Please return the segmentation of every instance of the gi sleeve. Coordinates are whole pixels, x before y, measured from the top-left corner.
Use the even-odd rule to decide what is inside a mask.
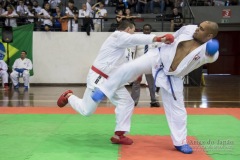
[[[119,48],[129,48],[136,45],[140,45],[149,44],[153,43],[153,39],[155,36],[156,35],[137,34],[130,34],[125,32],[121,32],[121,33],[118,37],[118,41],[117,39],[118,44],[117,44]]]

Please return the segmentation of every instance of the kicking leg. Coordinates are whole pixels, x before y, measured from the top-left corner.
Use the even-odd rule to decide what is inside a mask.
[[[102,100],[104,96],[99,96],[101,97],[99,99],[95,99],[95,96],[97,96],[102,93],[102,95],[104,95],[104,94],[109,98],[111,98],[119,87],[132,80],[134,80],[139,76],[142,74],[149,74],[151,73],[152,65],[154,65],[156,63],[156,59],[158,56],[157,52],[152,52],[151,54],[149,53],[142,56],[138,58],[131,62],[127,63],[123,65],[115,72],[111,75],[110,76],[106,82],[99,86],[99,89],[101,90],[97,90],[97,92],[93,94],[92,98],[96,101],[100,101]]]
[[[99,104],[92,100],[91,95],[93,90],[88,88],[86,88],[82,99],[77,97],[78,96],[73,95],[73,92],[70,90],[67,91],[62,94],[58,100],[57,104],[58,104],[59,107],[64,107],[68,102],[72,107],[72,108],[82,115],[84,116],[88,116],[95,112],[96,109],[98,105]]]

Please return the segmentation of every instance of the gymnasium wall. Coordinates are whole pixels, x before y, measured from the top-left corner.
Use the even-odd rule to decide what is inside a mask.
[[[31,83],[67,83],[71,84],[78,83],[86,83],[86,78],[88,71],[97,55],[100,48],[105,39],[112,33],[108,32],[103,32],[99,33],[91,32],[91,36],[87,36],[85,32],[48,32],[33,32],[33,62],[34,74],[31,78]],[[162,35],[166,33],[158,33]]]
[[[111,33],[91,33],[91,36],[87,36],[86,33],[78,32],[70,32],[72,33],[64,32],[59,33],[55,32],[33,32],[33,62],[34,74],[31,78],[31,83],[86,83],[86,76],[90,67],[94,60],[102,43],[107,37]]]

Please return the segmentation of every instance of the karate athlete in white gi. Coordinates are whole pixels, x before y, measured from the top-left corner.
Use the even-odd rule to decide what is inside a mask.
[[[204,64],[213,62],[217,60],[219,54],[218,50],[219,46],[217,40],[210,40],[218,34],[218,26],[215,22],[205,21],[198,26],[196,25],[188,25],[181,28],[181,29],[174,33],[174,41],[171,45],[162,44],[160,48],[149,50],[148,54],[142,56],[133,61],[123,65],[103,83],[99,87],[99,89],[95,89],[94,93],[92,96],[93,100],[100,102],[105,95],[110,99],[116,94],[116,90],[131,79],[135,78],[144,73],[151,73],[151,69],[155,76],[156,82],[156,86],[161,87],[161,93],[164,107],[168,123],[171,133],[171,138],[176,149],[182,153],[189,154],[193,152],[192,148],[187,143],[187,131],[186,127],[187,121],[187,113],[184,105],[183,88],[183,77],[190,72]]]
[[[7,74],[8,67],[6,63],[2,60],[0,60],[0,76],[2,80],[2,82],[4,85],[4,90],[8,90],[8,72]]]
[[[14,86],[14,89],[18,89],[19,87],[19,77],[23,77],[24,85],[24,90],[26,91],[28,90],[29,82],[30,75],[29,70],[32,70],[32,63],[30,59],[26,58],[27,54],[27,52],[22,50],[20,58],[16,59],[14,63],[12,68],[13,70],[11,74],[10,75],[12,81]]]
[[[134,34],[133,35],[135,28],[134,24],[128,21],[123,21],[119,26],[117,31],[111,34],[105,41],[100,49],[99,53],[92,66],[88,74],[87,79],[87,87],[84,94],[83,98],[81,99],[72,94],[71,90],[64,92],[60,97],[57,102],[58,106],[61,107],[65,106],[68,102],[77,112],[84,116],[88,116],[94,113],[99,103],[95,102],[91,97],[94,89],[96,87],[107,79],[109,75],[112,75],[118,67],[127,62],[128,55],[127,57],[124,50],[135,45],[146,44],[150,44],[157,41],[158,42],[170,43],[173,41],[173,37],[170,33],[162,37],[158,37],[154,35]],[[134,142],[123,134],[130,131],[130,123],[131,117],[134,107],[134,102],[131,97],[127,89],[123,86],[118,88],[110,99],[110,100],[116,107],[115,111],[116,115],[116,120],[115,135],[111,139],[112,143],[129,145]]]

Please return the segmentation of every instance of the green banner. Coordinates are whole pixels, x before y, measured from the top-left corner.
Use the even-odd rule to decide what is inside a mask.
[[[29,25],[25,25],[17,27],[13,27],[13,42],[8,44],[2,42],[2,28],[0,28],[0,54],[5,54],[4,59],[4,61],[8,64],[10,71],[14,62],[17,58],[20,58],[21,51],[23,50],[27,52],[27,58],[29,58],[32,62],[33,64],[32,46],[33,38],[33,32],[34,24],[27,24]],[[29,75],[33,75],[33,70],[31,70]],[[8,59],[9,56],[9,61]]]

